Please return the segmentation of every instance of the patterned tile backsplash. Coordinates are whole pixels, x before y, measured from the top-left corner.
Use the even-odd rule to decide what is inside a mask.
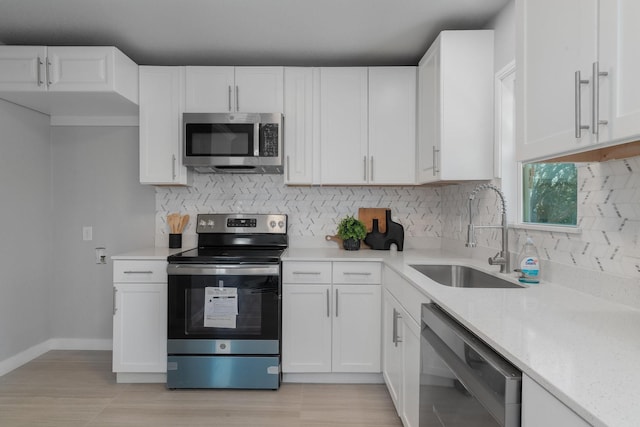
[[[523,229],[510,229],[510,243],[511,252],[517,254],[528,236],[532,237],[543,260],[549,260],[556,263],[634,278],[640,278],[640,156],[628,159],[597,163],[578,164],[578,223],[581,233],[552,232]],[[466,225],[468,221],[468,195],[476,187],[475,183],[448,187],[442,189],[443,223],[443,238],[461,241],[466,241]],[[494,192],[482,191],[473,202],[474,222],[478,224],[500,224],[500,219],[498,199]],[[500,230],[481,230],[476,235],[479,246],[500,249]]]
[[[335,234],[338,220],[348,214],[357,214],[358,207],[390,207],[393,215],[405,227],[405,236],[413,238],[447,239],[465,242],[468,219],[467,198],[477,183],[439,187],[287,187],[281,175],[220,175],[194,174],[193,187],[156,187],[156,243],[165,241],[167,232],[166,215],[172,212],[188,213],[194,218],[197,213],[214,212],[251,212],[256,213],[283,212],[289,215],[289,232],[292,239],[299,237],[316,237],[320,239],[326,234]],[[577,234],[520,229],[510,230],[510,248],[513,253],[517,253],[528,235],[534,239],[542,258],[566,265],[640,279],[640,156],[628,159],[598,163],[580,164],[578,168],[579,190],[579,225],[583,232]],[[474,202],[474,221],[479,224],[498,224],[500,220],[495,192],[482,191]],[[500,230],[482,230],[477,234],[478,246],[500,249]],[[186,228],[185,235],[195,235],[194,220]],[[508,209],[513,209],[513,201],[509,201]]]
[[[292,239],[299,237],[316,237],[321,240],[326,235],[335,235],[339,219],[347,215],[357,215],[359,207],[391,207],[393,217],[404,226],[406,236],[436,238],[441,238],[441,189],[424,187],[286,187],[282,175],[234,175],[194,174],[193,187],[156,187],[156,242],[164,240],[163,236],[167,234],[166,215],[172,212],[188,213],[194,218],[197,213],[225,213],[229,212],[248,213],[265,213],[280,212],[289,214],[289,234]],[[195,221],[191,221],[184,234],[195,234]]]

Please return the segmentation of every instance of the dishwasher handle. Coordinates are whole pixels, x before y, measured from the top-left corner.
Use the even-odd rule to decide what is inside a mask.
[[[521,385],[522,373],[476,337],[465,328],[442,311],[435,303],[423,304],[422,313],[422,338],[428,342],[436,353],[465,387],[492,415],[503,427],[520,426]],[[471,348],[475,353],[473,361],[466,357],[468,351],[462,356],[451,348]],[[487,377],[500,379],[501,386],[496,391],[496,384],[491,384],[487,381]],[[481,364],[485,371],[490,371],[489,375],[484,371],[481,375],[474,367]],[[446,341],[455,341],[455,346],[448,345]]]

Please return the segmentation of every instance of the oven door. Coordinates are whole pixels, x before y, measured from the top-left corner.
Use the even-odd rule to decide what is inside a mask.
[[[169,264],[168,269],[168,354],[279,354],[281,303],[280,265],[197,265]]]

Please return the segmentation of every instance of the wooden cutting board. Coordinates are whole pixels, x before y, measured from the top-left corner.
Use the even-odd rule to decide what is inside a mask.
[[[386,214],[387,208],[359,208],[358,213],[358,219],[364,223],[367,229],[367,233],[372,231],[373,219],[378,219],[379,231],[382,233],[386,232]]]

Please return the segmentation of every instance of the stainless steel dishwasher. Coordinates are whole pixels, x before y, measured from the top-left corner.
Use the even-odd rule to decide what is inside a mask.
[[[512,427],[520,426],[521,398],[521,387],[522,375],[520,371],[451,317],[435,304],[431,303],[422,305],[420,401],[419,427],[491,427],[495,426]]]

